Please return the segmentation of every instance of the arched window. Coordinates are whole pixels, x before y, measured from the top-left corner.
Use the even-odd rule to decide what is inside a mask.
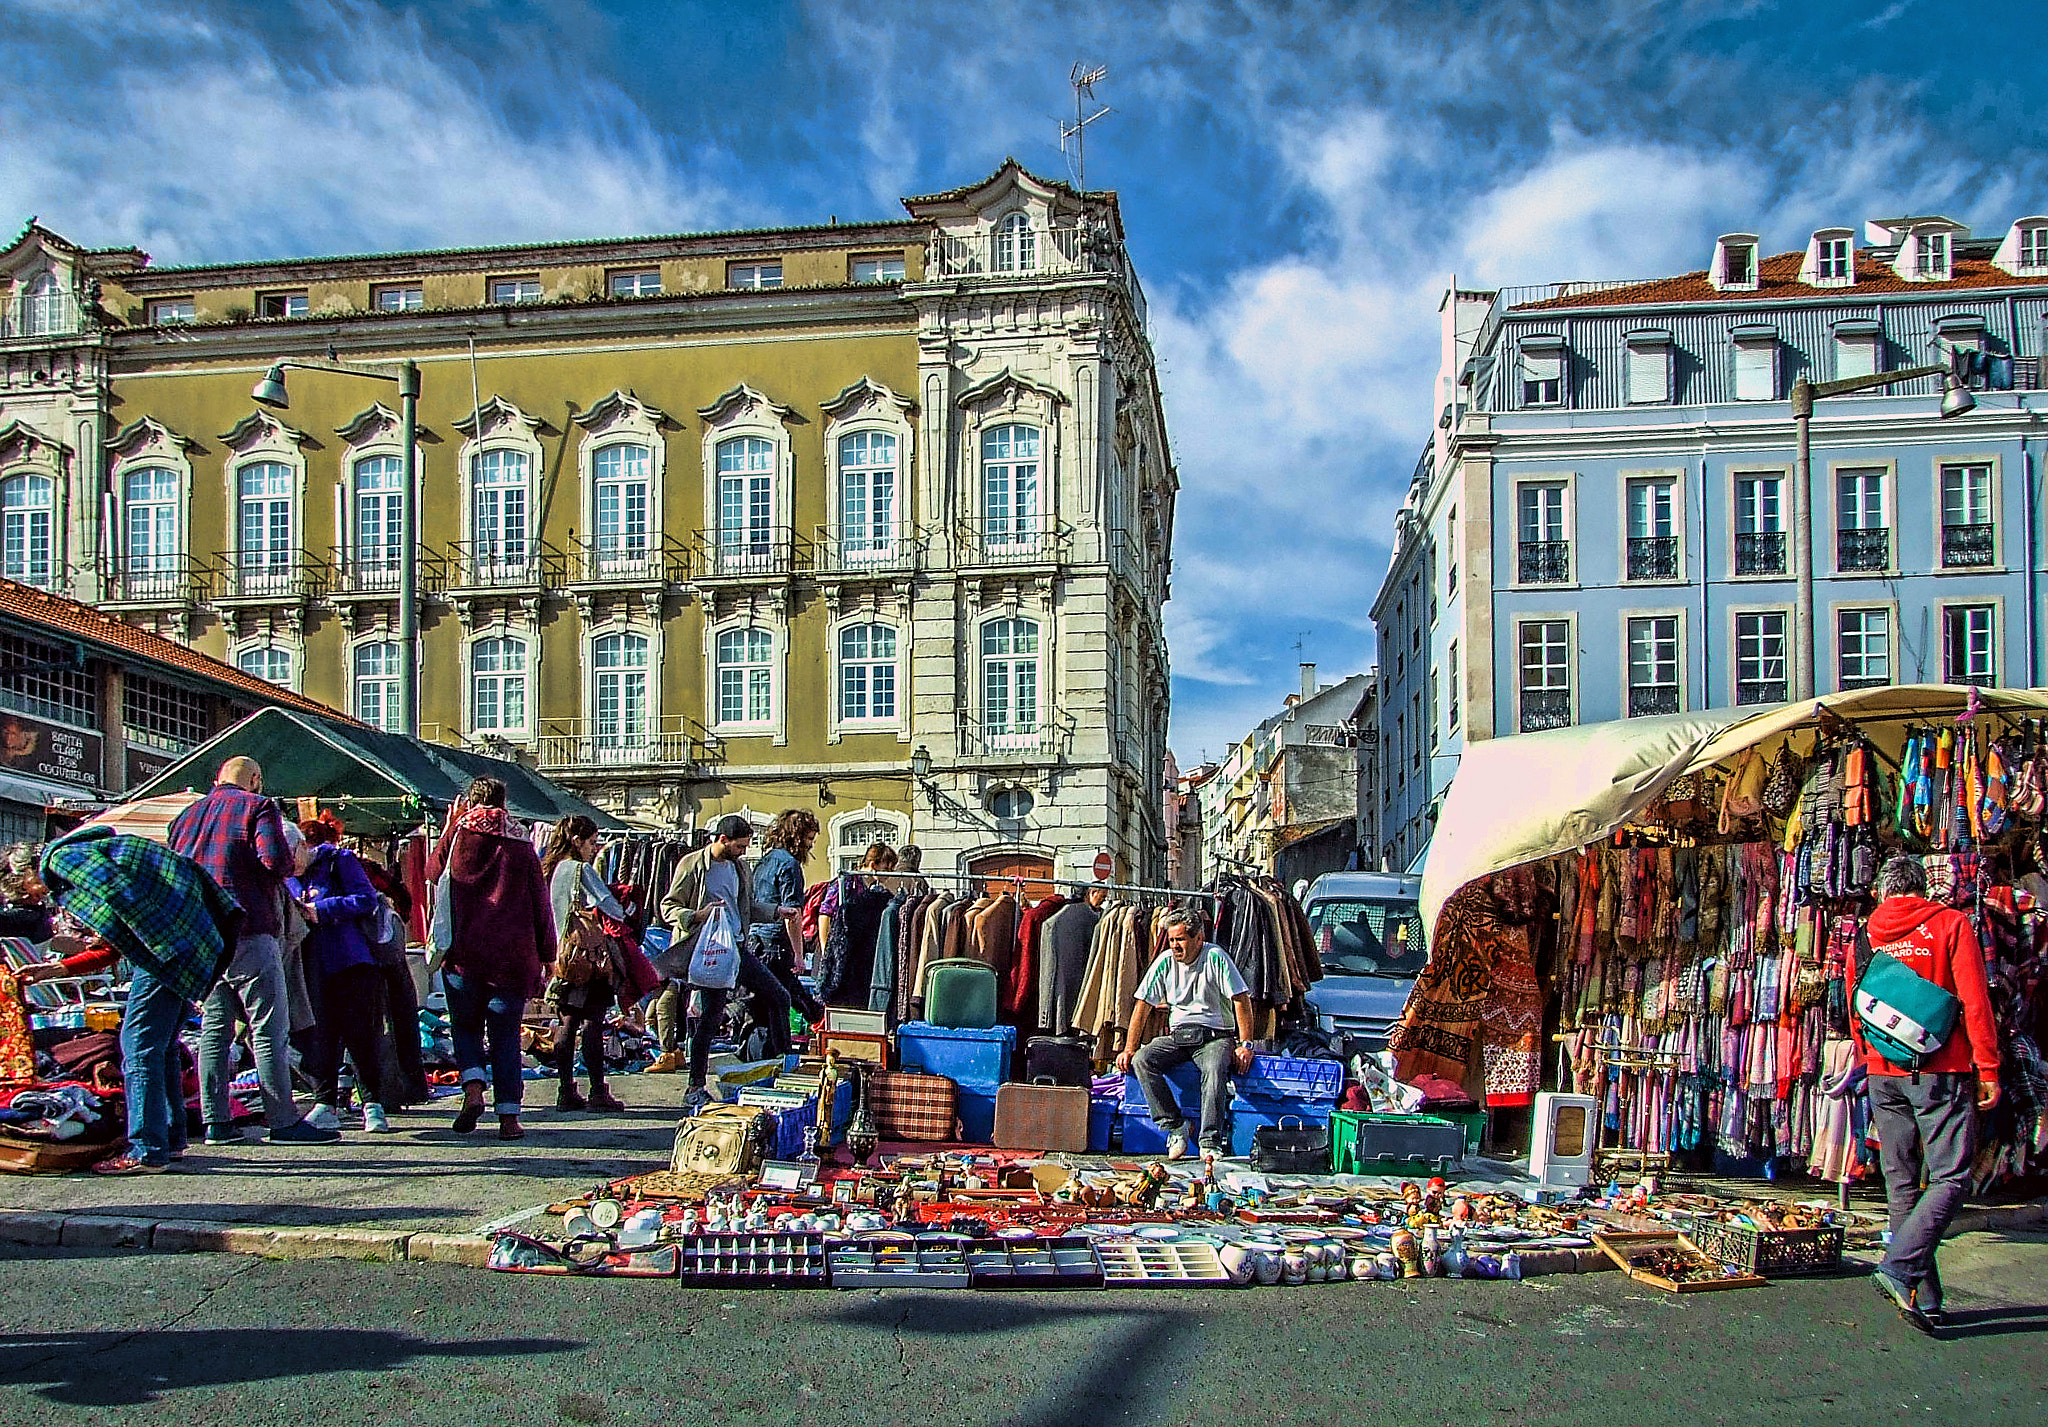
[[[592,463],[594,482],[594,525],[599,557],[638,557],[648,552],[651,502],[651,452],[642,444],[621,442],[604,446],[595,452]]]
[[[528,538],[529,455],[522,450],[496,449],[476,453],[472,465],[472,517],[473,561],[480,566],[523,568],[529,559]]]
[[[649,740],[648,697],[649,640],[644,636],[628,633],[616,633],[597,638],[592,644],[593,682],[593,745],[601,758],[639,757]]]
[[[994,269],[999,272],[1025,272],[1037,268],[1036,239],[1028,214],[1016,211],[1006,216],[998,225],[996,232]]]
[[[243,650],[238,657],[237,666],[244,673],[276,685],[289,687],[291,682],[291,658],[288,650],[274,645],[262,645]]]
[[[859,817],[840,822],[835,830],[834,859],[840,872],[849,872],[860,867],[869,847],[877,843],[898,844],[906,837],[904,828],[894,821],[881,817]]]
[[[125,554],[126,572],[131,579],[172,576],[175,572],[179,553],[178,525],[179,475],[166,467],[142,467],[127,472],[123,482],[126,530]]]
[[[292,553],[294,478],[290,467],[280,462],[258,461],[241,466],[237,472],[240,540],[238,552],[239,566],[245,577],[288,576]]]
[[[765,725],[773,722],[773,637],[769,630],[756,627],[724,630],[717,637],[715,645],[717,720],[721,725]]]
[[[765,569],[774,552],[774,444],[767,439],[748,436],[721,441],[716,448],[718,487],[718,546],[722,573],[741,573],[758,568]]]
[[[52,503],[53,483],[49,478],[35,475],[17,475],[0,482],[0,574],[17,581],[38,586],[49,585],[52,574],[53,538]]]
[[[65,297],[55,272],[44,271],[28,283],[22,294],[20,316],[22,334],[30,336],[56,333],[68,329]]]
[[[1041,431],[1034,426],[1002,425],[986,431],[982,443],[983,510],[985,543],[992,548],[1012,550],[1036,544],[1040,526]]]
[[[400,566],[403,535],[403,460],[397,455],[382,455],[359,459],[354,466],[357,547],[356,556],[359,577],[383,585],[395,585]]]
[[[844,627],[839,634],[839,717],[843,723],[895,722],[898,714],[897,681],[897,630],[886,624],[864,624]]]
[[[1039,724],[1039,662],[1040,636],[1038,622],[1020,617],[992,620],[981,627],[982,689],[982,722],[991,738],[1017,738],[1035,735]]]
[[[896,536],[898,477],[898,437],[884,432],[857,432],[841,437],[838,446],[840,486],[840,541],[846,559],[853,561],[881,559],[893,553]]]
[[[398,729],[400,716],[398,687],[400,668],[399,646],[394,640],[357,645],[353,655],[354,702],[356,717],[373,727],[389,730]]]
[[[506,636],[479,640],[471,646],[472,674],[472,723],[474,731],[481,733],[517,733],[526,729],[527,646],[524,640]]]

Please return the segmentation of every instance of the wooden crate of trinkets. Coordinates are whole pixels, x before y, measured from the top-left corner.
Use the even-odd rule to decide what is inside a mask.
[[[1630,1278],[1679,1294],[1763,1286],[1767,1280],[1725,1264],[1705,1253],[1685,1235],[1674,1232],[1595,1232],[1593,1242]]]
[[[1830,1273],[1840,1268],[1846,1233],[1845,1225],[1822,1225],[1815,1228],[1772,1230],[1695,1215],[1685,1233],[1707,1255],[1766,1278]]]

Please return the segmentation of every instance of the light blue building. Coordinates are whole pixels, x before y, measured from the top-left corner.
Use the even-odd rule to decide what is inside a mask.
[[[1672,278],[1446,294],[1436,424],[1401,513],[1393,562],[1373,609],[1380,642],[1383,864],[1404,867],[1422,845],[1465,740],[1677,710],[1781,702],[1804,693],[1908,681],[2037,686],[2042,676],[2041,355],[2048,342],[2048,217],[2023,218],[1998,237],[1976,239],[1958,222],[1926,216],[1814,232],[1804,250],[1765,257],[1755,234],[1722,236],[1706,269]],[[1798,485],[1792,386],[1943,362],[1972,397],[1942,402],[1948,377],[1919,377],[1876,392],[1822,398],[1813,409],[1807,489]]]

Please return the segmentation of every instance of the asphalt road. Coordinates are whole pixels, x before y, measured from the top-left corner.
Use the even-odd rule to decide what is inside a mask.
[[[2048,1237],[1976,1234],[1954,1242],[1944,1257],[1956,1325],[1947,1341],[1928,1341],[1899,1321],[1861,1277],[1780,1282],[1765,1289],[1673,1297],[1608,1274],[1514,1283],[1432,1281],[1236,1291],[1030,1293],[685,1291],[670,1282],[528,1278],[427,1264],[297,1263],[212,1255],[125,1255],[0,1249],[0,1423],[354,1424],[973,1423],[985,1427],[1074,1423],[1562,1424],[1899,1422],[2040,1423],[2048,1420]]]

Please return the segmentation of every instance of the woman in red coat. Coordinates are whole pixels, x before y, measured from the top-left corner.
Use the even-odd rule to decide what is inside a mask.
[[[554,920],[538,857],[523,828],[505,812],[506,787],[496,779],[478,778],[454,808],[436,850],[429,873],[447,876],[454,934],[443,965],[451,1030],[466,1100],[452,1127],[460,1134],[472,1131],[483,1114],[487,1064],[501,1140],[517,1140],[525,1135],[519,1121],[523,1090],[520,1032],[525,1002],[540,993],[557,950]]]

